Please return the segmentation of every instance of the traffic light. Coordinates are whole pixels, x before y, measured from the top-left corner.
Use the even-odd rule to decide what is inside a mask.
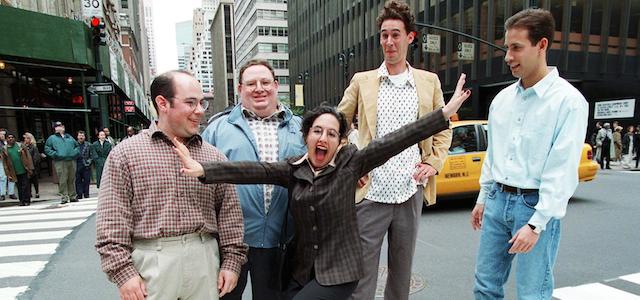
[[[106,45],[107,37],[106,38],[105,26],[104,22],[99,18],[97,17],[92,17],[90,20],[90,25],[93,31],[93,40],[94,44],[103,46]]]

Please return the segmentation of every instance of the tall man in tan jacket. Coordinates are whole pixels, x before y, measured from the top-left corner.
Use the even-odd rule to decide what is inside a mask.
[[[451,129],[442,132],[407,149],[372,171],[369,175],[361,180],[362,188],[358,189],[356,197],[356,209],[364,259],[368,262],[365,266],[365,276],[360,282],[352,298],[369,300],[375,297],[378,263],[384,235],[388,232],[389,269],[385,292],[385,299],[408,299],[412,261],[423,201],[434,205],[436,196],[435,176],[443,166],[451,140]],[[380,138],[430,112],[444,106],[443,95],[437,75],[426,71],[412,68],[406,60],[408,46],[415,40],[416,32],[414,17],[406,4],[399,1],[388,1],[378,17],[377,24],[380,31],[380,42],[384,55],[384,61],[378,69],[355,74],[338,107],[350,121],[357,112],[359,123],[358,145],[366,146],[373,138]]]

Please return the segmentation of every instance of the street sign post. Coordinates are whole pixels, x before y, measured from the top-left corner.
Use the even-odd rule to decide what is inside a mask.
[[[114,85],[111,83],[95,83],[88,85],[86,89],[89,93],[96,94],[114,94],[115,92]]]
[[[460,42],[458,45],[458,59],[461,60],[474,60],[474,45],[473,43],[465,42]]]
[[[81,3],[82,10],[82,14],[85,19],[88,19],[95,16],[96,17],[103,18],[104,16],[103,9],[102,0],[82,0]]]

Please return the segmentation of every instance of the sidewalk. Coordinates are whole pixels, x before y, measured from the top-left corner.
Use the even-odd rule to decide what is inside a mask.
[[[620,162],[611,162],[610,165],[610,170],[615,171],[640,171],[640,168],[635,168],[635,161],[632,161],[631,166],[631,168],[623,168],[622,163]]]
[[[39,187],[40,191],[39,192],[40,198],[35,198],[35,192],[31,186],[32,193],[31,204],[35,203],[56,200],[54,201],[59,201],[60,197],[58,194],[58,185],[52,182],[53,177],[49,176],[43,176],[40,178]],[[19,206],[19,200],[6,197],[6,199],[0,202],[0,208],[14,206]],[[95,198],[98,194],[98,190],[95,184],[90,184],[90,196]],[[17,187],[16,192],[17,194]]]

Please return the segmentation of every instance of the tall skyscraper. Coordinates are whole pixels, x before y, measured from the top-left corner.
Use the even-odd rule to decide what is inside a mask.
[[[205,93],[213,93],[213,75],[211,55],[211,36],[209,30],[213,20],[214,11],[213,11],[215,0],[203,0],[202,8],[195,9],[193,13],[193,21],[192,44],[191,51],[189,54],[189,60],[187,66],[187,70],[191,72],[201,84]]]
[[[257,0],[253,1],[235,0],[235,35],[236,57],[236,69],[240,68],[244,63],[253,58],[260,58],[268,60],[275,70],[276,76],[280,84],[278,95],[279,100],[288,105],[290,104],[289,94],[288,45],[287,0]]]
[[[210,28],[210,33],[212,41],[212,65],[213,75],[215,79],[214,86],[214,99],[211,111],[212,114],[222,111],[227,107],[235,104],[235,87],[237,83],[234,69],[235,65],[234,25],[234,0],[220,0],[214,10],[215,12],[212,24]]]
[[[150,77],[155,77],[157,70],[156,59],[155,44],[155,40],[153,26],[153,15],[152,6],[151,0],[145,0],[144,3],[144,12],[145,26],[147,41],[148,53],[149,67]]]
[[[183,21],[175,24],[176,39],[177,53],[178,65],[178,69],[183,70],[188,70],[188,62],[190,53],[191,51],[192,43],[193,21]]]

